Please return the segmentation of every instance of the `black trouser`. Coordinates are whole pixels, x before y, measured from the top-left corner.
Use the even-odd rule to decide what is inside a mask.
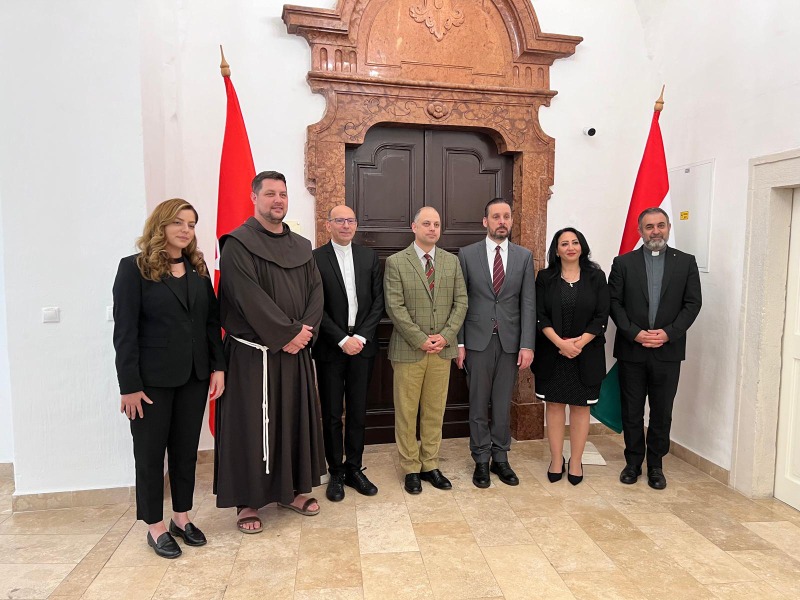
[[[142,403],[144,418],[135,417],[130,423],[133,440],[136,474],[136,488],[137,518],[151,525],[163,520],[163,496],[164,484],[163,471],[165,451],[168,451],[168,464],[173,512],[186,512],[192,508],[198,445],[210,380],[198,380],[193,371],[188,382],[181,386],[173,388],[145,387],[143,391],[154,404]]]
[[[340,473],[346,470],[357,470],[361,468],[365,439],[366,398],[375,358],[365,358],[358,355],[350,356],[343,353],[331,361],[316,361],[322,416],[324,447],[330,473]],[[346,403],[346,414],[344,428],[342,421]]]
[[[626,464],[640,466],[643,462],[646,454],[648,468],[662,468],[662,459],[669,451],[673,403],[677,390],[681,365],[680,361],[659,361],[650,352],[642,363],[618,360],[621,395],[621,409],[625,447]],[[644,433],[644,410],[646,397],[649,398],[649,422],[646,440]]]

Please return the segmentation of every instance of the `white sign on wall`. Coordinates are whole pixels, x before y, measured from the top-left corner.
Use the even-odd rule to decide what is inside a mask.
[[[678,249],[695,255],[700,272],[708,272],[710,264],[710,243],[711,209],[713,195],[714,173],[714,159],[669,169],[668,175],[673,212],[673,227]]]

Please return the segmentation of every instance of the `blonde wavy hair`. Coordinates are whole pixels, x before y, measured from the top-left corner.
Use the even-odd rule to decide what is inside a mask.
[[[192,210],[195,216],[195,223],[198,219],[198,213],[191,204],[178,197],[159,203],[145,222],[142,236],[136,240],[136,245],[140,252],[136,259],[137,265],[143,278],[152,281],[159,281],[170,274],[169,257],[166,247],[167,243],[165,232],[166,226],[172,223],[180,212],[187,209]],[[187,247],[182,250],[182,255],[186,257],[196,272],[202,276],[208,276],[208,271],[202,253],[197,248],[196,236]]]

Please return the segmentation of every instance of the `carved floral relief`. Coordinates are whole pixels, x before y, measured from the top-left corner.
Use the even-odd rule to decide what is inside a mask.
[[[410,7],[410,16],[418,23],[424,23],[436,40],[441,41],[451,28],[461,26],[464,22],[464,16],[462,11],[455,7],[454,3],[450,0],[421,0],[421,5]]]

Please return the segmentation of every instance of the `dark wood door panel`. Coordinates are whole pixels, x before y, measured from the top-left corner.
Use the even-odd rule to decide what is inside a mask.
[[[512,156],[499,155],[492,139],[478,132],[372,127],[361,146],[347,148],[346,154],[346,204],[354,210],[359,222],[355,242],[374,248],[379,255],[382,267],[387,257],[407,247],[414,240],[410,228],[414,213],[424,205],[438,209],[442,219],[442,234],[438,246],[455,253],[462,247],[483,238],[486,234],[482,224],[485,204],[494,197],[512,198]],[[386,316],[378,328],[379,350],[368,395],[366,440],[368,444],[394,442],[393,371],[388,356],[388,345],[392,330],[391,322]],[[469,435],[468,418],[469,406],[465,375],[453,363],[443,426],[443,437],[463,437]]]

